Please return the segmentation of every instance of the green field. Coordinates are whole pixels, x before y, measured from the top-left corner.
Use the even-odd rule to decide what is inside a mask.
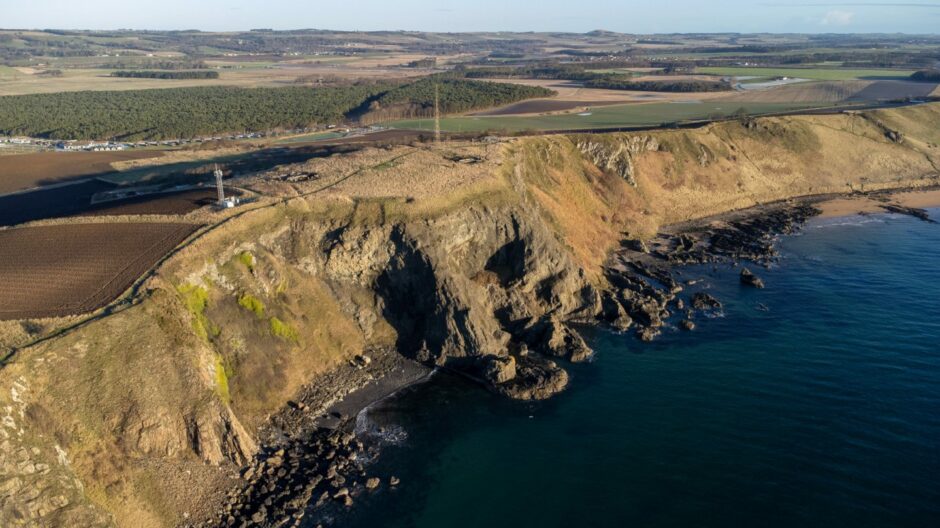
[[[730,102],[705,102],[701,103],[660,103],[617,105],[594,108],[589,115],[565,114],[542,116],[464,116],[441,119],[441,129],[446,132],[478,132],[495,131],[515,132],[531,130],[563,130],[651,126],[731,116],[742,109],[750,115],[765,114],[811,108],[831,106],[825,103],[752,103]],[[434,122],[430,119],[394,121],[386,124],[394,129],[433,130]]]
[[[0,80],[10,79],[14,79],[19,76],[23,76],[17,70],[11,67],[3,65],[0,65]]]
[[[881,79],[905,79],[915,72],[910,70],[862,69],[828,68],[773,68],[751,67],[698,67],[695,72],[703,74],[735,76],[772,77],[789,77],[816,80],[826,80],[830,81],[841,80],[866,79],[874,80]]]

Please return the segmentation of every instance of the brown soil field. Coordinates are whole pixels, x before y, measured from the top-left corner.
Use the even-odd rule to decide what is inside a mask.
[[[90,176],[115,171],[111,163],[162,157],[162,151],[144,150],[136,151],[100,152],[46,152],[6,156],[0,156],[0,194],[4,194],[33,188],[45,185],[57,184]]]
[[[95,179],[71,184],[4,196],[0,196],[0,226],[10,226],[43,219],[70,216],[80,213],[89,207],[92,197],[97,193],[114,189],[115,185]]]
[[[215,189],[206,188],[150,195],[112,202],[107,202],[93,205],[75,216],[104,216],[127,215],[182,215],[214,202],[217,196]],[[226,196],[237,194],[226,189]]]
[[[96,180],[92,180],[75,184],[13,195],[0,197],[0,226],[11,226],[33,221],[55,218],[78,216],[92,217],[126,215],[183,215],[213,202],[216,198],[216,190],[208,188],[153,194],[138,197],[95,204],[91,203],[92,197],[97,193],[114,189],[114,185]]]
[[[193,232],[198,225],[174,223],[112,223],[108,224],[80,224],[28,227],[0,231],[0,278],[0,320],[65,316],[87,312],[102,307],[117,297],[156,262]]]
[[[872,101],[906,98],[910,97],[913,98],[926,97],[930,95],[938,85],[937,83],[906,81],[875,81],[851,97],[851,100]]]
[[[913,97],[928,97],[937,86],[933,83],[923,83],[908,81],[880,81],[850,80],[848,81],[826,81],[797,83],[766,89],[738,92],[725,98],[732,101],[773,103],[780,102],[832,102],[855,101],[875,101]]]
[[[871,81],[851,80],[849,81],[828,81],[797,83],[772,88],[738,92],[732,95],[726,95],[725,99],[732,101],[767,103],[804,102],[808,103],[827,102],[839,102],[846,101],[873,84]]]

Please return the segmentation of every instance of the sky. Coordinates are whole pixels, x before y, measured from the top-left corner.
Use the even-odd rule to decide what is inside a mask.
[[[888,33],[940,33],[940,1],[831,2],[779,0],[750,1],[648,0],[347,0],[159,0],[0,0],[0,29],[199,29],[209,31],[244,30],[255,28],[292,29],[310,28],[346,30],[409,30],[459,32],[470,31],[556,31],[583,32],[600,29],[629,33],[708,32]]]

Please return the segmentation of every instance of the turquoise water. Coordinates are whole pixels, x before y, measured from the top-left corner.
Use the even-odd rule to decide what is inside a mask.
[[[765,526],[888,527],[940,526],[940,227],[905,217],[882,216],[813,222],[801,235],[783,239],[781,265],[760,272],[768,287],[760,291],[739,287],[734,269],[688,268],[683,278],[705,278],[708,289],[726,304],[724,317],[700,320],[695,332],[670,331],[652,345],[597,329],[584,332],[598,354],[593,364],[571,366],[572,384],[568,391],[547,402],[530,404],[507,401],[460,380],[442,376],[370,411],[369,425],[382,426],[399,441],[387,444],[369,473],[401,477],[402,485],[361,498],[348,516],[337,519],[337,525],[359,527]]]

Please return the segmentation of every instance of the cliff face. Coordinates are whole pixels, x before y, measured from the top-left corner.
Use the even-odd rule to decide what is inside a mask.
[[[798,195],[937,183],[939,106],[923,106],[868,114],[764,119],[682,131],[527,138],[506,143],[497,154],[479,146],[449,145],[438,148],[371,151],[313,162],[302,168],[332,181],[282,185],[263,179],[248,184],[281,198],[222,224],[175,254],[146,282],[136,302],[22,351],[0,373],[0,521],[5,526],[173,526],[231,482],[235,470],[256,452],[256,429],[316,377],[370,349],[393,347],[406,356],[463,373],[508,396],[526,399],[547,397],[567,384],[564,362],[588,359],[590,351],[568,323],[603,319],[625,329],[632,322],[602,270],[610,252],[625,236],[649,237],[662,225]]]

